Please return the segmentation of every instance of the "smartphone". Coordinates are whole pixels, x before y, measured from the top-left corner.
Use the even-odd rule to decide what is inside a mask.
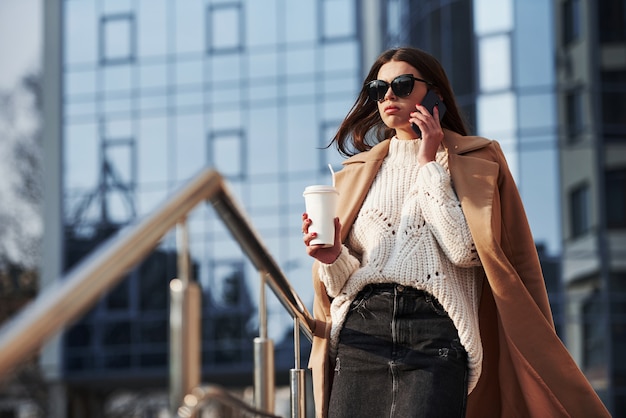
[[[438,106],[439,114],[439,118],[441,122],[444,116],[447,109],[444,102],[442,101],[434,90],[428,90],[427,93],[423,99],[421,104],[432,114],[435,106]],[[415,132],[418,136],[418,138],[421,138],[421,131],[418,126],[414,123],[412,123],[412,127]]]

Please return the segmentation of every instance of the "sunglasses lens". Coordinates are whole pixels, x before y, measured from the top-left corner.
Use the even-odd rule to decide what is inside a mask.
[[[381,80],[374,80],[367,84],[368,95],[370,99],[374,101],[379,101],[383,99],[389,87],[387,83]]]
[[[398,97],[406,97],[410,95],[413,89],[416,80],[419,81],[424,81],[409,75],[401,75],[392,80],[391,87],[394,94]],[[379,101],[383,100],[389,88],[390,84],[382,80],[373,80],[367,84],[367,89],[369,98],[374,101]]]
[[[410,95],[413,89],[414,84],[415,80],[413,77],[404,75],[397,77],[393,80],[391,84],[393,92],[399,97],[406,97]]]

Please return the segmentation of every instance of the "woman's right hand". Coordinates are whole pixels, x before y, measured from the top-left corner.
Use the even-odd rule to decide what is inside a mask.
[[[302,214],[302,224],[303,240],[306,247],[307,254],[312,257],[325,264],[332,264],[339,256],[342,250],[342,246],[340,241],[341,231],[341,224],[337,216],[334,220],[335,231],[334,244],[332,247],[324,247],[321,245],[311,245],[310,242],[318,235],[314,232],[309,233],[309,227],[312,222],[307,213]]]

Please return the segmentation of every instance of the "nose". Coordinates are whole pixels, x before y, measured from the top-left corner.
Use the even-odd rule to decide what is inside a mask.
[[[391,85],[390,84],[383,98],[383,101],[393,98],[395,98],[395,95],[391,87]]]

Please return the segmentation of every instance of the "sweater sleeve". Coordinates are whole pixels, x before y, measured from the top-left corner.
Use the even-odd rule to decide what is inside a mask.
[[[421,167],[417,176],[418,200],[426,222],[429,226],[438,243],[450,261],[456,265],[463,267],[479,266],[480,262],[468,225],[462,210],[460,202],[452,187],[450,176],[446,170],[437,162],[431,162]]]
[[[338,258],[331,264],[320,263],[318,273],[320,279],[326,288],[328,295],[333,298],[338,296],[348,279],[360,266],[360,262],[355,256],[351,254],[347,247],[343,244],[342,250]]]

